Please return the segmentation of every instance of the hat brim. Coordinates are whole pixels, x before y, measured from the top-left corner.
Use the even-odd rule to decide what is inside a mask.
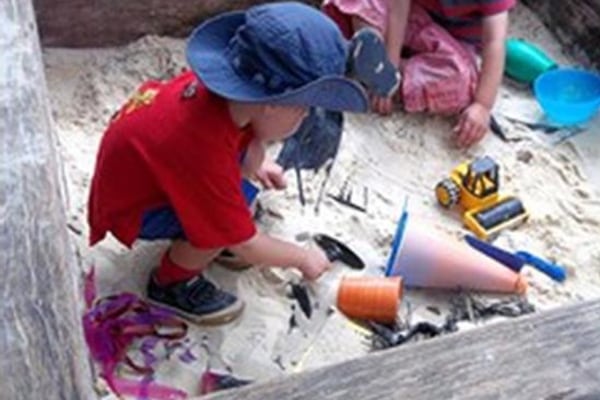
[[[187,59],[192,69],[210,91],[228,99],[244,102],[313,107],[321,107],[325,109],[339,111],[366,112],[369,107],[368,99],[363,89],[358,83],[340,76],[325,76],[298,88],[274,95],[268,92],[265,86],[241,76],[236,72],[226,54],[227,46],[239,27],[245,23],[245,12],[230,12],[210,20],[200,26],[192,33],[187,48]]]

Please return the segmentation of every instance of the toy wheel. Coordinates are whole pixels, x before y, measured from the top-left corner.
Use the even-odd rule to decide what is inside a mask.
[[[436,197],[440,205],[446,208],[450,208],[455,205],[459,203],[460,190],[457,184],[451,179],[447,178],[438,183],[435,190]]]

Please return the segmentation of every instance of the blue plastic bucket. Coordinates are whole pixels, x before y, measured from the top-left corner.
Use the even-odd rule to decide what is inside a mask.
[[[538,77],[534,83],[534,91],[536,99],[550,120],[563,125],[570,125],[584,123],[593,117],[600,107],[600,75],[582,70],[565,68],[549,71]]]

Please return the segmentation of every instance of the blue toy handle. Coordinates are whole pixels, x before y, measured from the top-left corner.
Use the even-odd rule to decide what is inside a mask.
[[[556,264],[549,262],[531,254],[525,251],[519,251],[514,254],[522,259],[525,263],[534,267],[550,277],[554,280],[559,282],[563,282],[566,278],[566,272],[564,268]]]
[[[514,254],[492,245],[471,235],[466,235],[465,238],[466,242],[472,247],[489,257],[495,260],[516,272],[520,272],[524,264],[523,259]]]

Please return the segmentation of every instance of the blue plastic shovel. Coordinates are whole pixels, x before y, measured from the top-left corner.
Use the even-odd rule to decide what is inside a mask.
[[[514,254],[485,242],[480,240],[475,237],[467,234],[465,238],[468,244],[474,248],[492,258],[516,272],[520,272],[524,265],[530,265],[554,280],[562,283],[566,278],[566,271],[563,267],[540,258],[526,251],[518,251]]]

